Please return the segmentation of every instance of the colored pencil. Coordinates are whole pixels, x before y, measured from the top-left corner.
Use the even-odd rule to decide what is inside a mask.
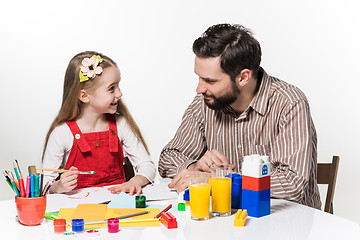
[[[18,188],[15,183],[14,181],[14,177],[10,171],[11,176],[10,179],[11,179],[11,183],[15,192],[16,193],[19,198],[20,196],[20,194]],[[10,176],[9,173],[8,175]]]
[[[156,215],[155,216],[154,218],[159,218],[163,212],[165,212],[169,210],[172,206],[172,204],[169,205],[161,211]]]
[[[143,219],[127,220],[121,220],[120,219],[119,224],[124,223],[130,223],[147,222],[157,222],[161,219],[156,218],[158,219]],[[103,220],[103,221],[87,222],[83,223],[86,224],[91,224],[106,223],[107,221],[108,220]]]
[[[20,176],[17,168],[15,163],[14,162],[13,167],[18,181],[20,178]]]
[[[129,223],[144,222],[156,222],[160,220],[161,219],[158,218],[154,219],[143,219],[127,220],[123,220],[119,221],[119,224],[124,223]]]
[[[3,173],[5,177],[7,182],[12,189],[14,191],[16,191],[12,188],[14,187],[12,186],[10,178],[7,176],[5,172],[3,172]]]
[[[45,196],[45,192],[49,184],[49,182],[47,182],[44,187],[42,192],[41,196]]]
[[[43,180],[44,176],[43,171],[40,175],[40,180],[39,193],[40,197],[41,196],[43,191]]]
[[[15,159],[16,164],[19,172],[20,173],[20,177],[23,179],[24,179],[20,168],[17,160]]]
[[[10,178],[13,183],[14,181],[14,183],[18,190],[19,188],[19,187],[18,183],[14,177],[11,171],[10,170],[6,170],[4,171],[8,173],[7,174]]]
[[[131,217],[145,214],[149,213],[149,211],[142,211],[144,212],[133,213],[135,214],[130,214],[118,217],[115,218],[122,219]]]
[[[52,184],[49,184],[43,195],[44,197],[46,195],[50,188]]]

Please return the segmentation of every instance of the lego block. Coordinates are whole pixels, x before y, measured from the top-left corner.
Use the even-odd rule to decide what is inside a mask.
[[[244,176],[248,176],[257,178],[261,177],[270,176],[271,172],[271,165],[269,161],[269,157],[267,156],[253,155],[249,156],[244,156],[242,167],[242,175]]]
[[[169,212],[166,212],[161,214],[161,222],[165,227],[169,229],[173,228],[177,228],[177,221],[175,217]]]
[[[185,203],[178,203],[178,211],[185,211],[186,210]]]
[[[242,207],[243,209],[247,209],[248,215],[248,216],[255,217],[260,217],[271,214],[270,213],[270,189],[268,189],[260,191],[255,191],[244,189],[242,191]]]
[[[262,178],[256,178],[247,176],[243,176],[242,181],[242,188],[244,189],[256,191],[260,191],[271,188],[270,187],[270,176],[260,177]]]
[[[242,207],[242,175],[235,173],[230,177],[232,178],[231,195],[231,208],[234,209],[241,209]]]
[[[190,201],[190,196],[189,189],[187,189],[184,191],[183,200],[186,201]]]
[[[248,214],[246,209],[242,210],[243,209],[239,209],[235,215],[234,222],[234,226],[237,226],[244,227],[247,222],[248,218]]]
[[[136,207],[137,208],[145,208],[146,206],[146,196],[142,195],[138,195],[135,197]]]

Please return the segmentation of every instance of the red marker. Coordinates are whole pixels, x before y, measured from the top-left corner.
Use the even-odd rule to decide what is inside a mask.
[[[24,182],[22,178],[20,178],[19,181],[20,195],[21,197],[25,197],[25,191]]]
[[[154,218],[158,218],[162,215],[161,214],[169,210],[172,206],[172,204],[171,204],[168,206],[156,215],[155,216]]]

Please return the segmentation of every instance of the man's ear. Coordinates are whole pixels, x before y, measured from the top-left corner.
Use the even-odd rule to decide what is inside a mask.
[[[243,69],[237,77],[236,79],[236,83],[239,84],[237,85],[243,87],[244,86],[249,82],[252,76],[252,72],[248,69]]]
[[[88,94],[85,90],[81,90],[79,96],[80,101],[82,101],[84,103],[88,103],[89,101],[89,96]]]

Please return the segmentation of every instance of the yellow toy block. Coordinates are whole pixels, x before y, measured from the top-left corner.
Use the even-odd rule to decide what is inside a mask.
[[[237,213],[235,214],[234,225],[235,226],[237,226],[244,227],[248,219],[248,214],[246,209],[242,210],[243,209],[238,209]]]

